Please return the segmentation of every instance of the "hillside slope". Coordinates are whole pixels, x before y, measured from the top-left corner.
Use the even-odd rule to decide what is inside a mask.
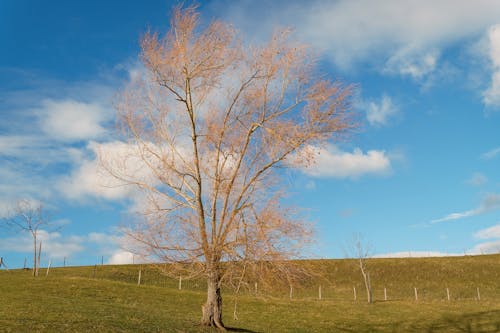
[[[376,304],[365,304],[360,275],[353,260],[324,260],[302,261],[300,265],[312,266],[320,274],[308,280],[301,286],[294,286],[293,296],[290,300],[288,291],[281,287],[269,292],[249,290],[237,298],[237,320],[232,319],[236,297],[225,287],[224,300],[224,317],[227,326],[239,328],[239,332],[500,332],[500,255],[470,257],[440,258],[374,259],[367,261],[374,283]],[[182,280],[182,290],[178,290],[178,281],[164,277],[148,266],[142,266],[141,285],[137,285],[139,265],[119,266],[71,267],[51,269],[47,277],[43,268],[38,278],[33,278],[27,270],[0,271],[0,332],[212,332],[199,326],[200,307],[204,300],[203,281]],[[357,301],[353,297],[353,286],[359,290]],[[388,291],[388,301],[384,301],[383,287]],[[418,288],[419,300],[414,299],[414,288]],[[451,292],[451,300],[447,301],[446,286]],[[322,300],[318,299],[319,285],[322,290]],[[481,300],[477,300],[477,288],[480,288]]]

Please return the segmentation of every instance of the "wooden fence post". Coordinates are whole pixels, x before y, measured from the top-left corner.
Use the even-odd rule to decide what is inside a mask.
[[[182,290],[182,277],[180,274],[179,279],[178,289],[181,290]]]
[[[291,300],[293,297],[293,287],[294,286],[290,285],[290,291],[289,296]]]
[[[446,289],[447,295],[447,300],[450,301],[450,294],[448,286]]]
[[[258,292],[258,284],[256,281],[254,285],[255,292],[256,296]]]
[[[480,301],[481,299],[479,288],[478,286],[477,288],[477,300]]]
[[[141,283],[142,267],[142,266],[141,264],[138,275],[138,280],[137,285],[140,285]]]
[[[320,284],[318,291],[318,297],[320,301],[322,298],[322,289]]]
[[[417,302],[418,300],[418,292],[416,287],[414,287],[415,299]]]
[[[385,287],[384,288],[384,301],[387,301],[387,291]]]
[[[355,288],[355,286],[353,287],[354,301],[358,300],[357,299],[356,286]]]
[[[49,272],[51,265],[51,261],[49,258],[49,261],[46,272],[46,278],[49,274]]]

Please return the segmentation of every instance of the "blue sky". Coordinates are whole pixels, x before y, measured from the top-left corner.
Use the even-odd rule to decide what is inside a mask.
[[[231,1],[215,0],[200,3],[200,11],[204,22],[216,18],[232,23],[247,41],[257,43],[266,39],[277,26],[292,26],[297,39],[308,43],[320,57],[321,70],[330,76],[358,86],[354,105],[362,126],[346,140],[326,147],[314,167],[306,170],[288,170],[289,200],[305,209],[317,229],[316,256],[328,258],[344,257],[354,234],[361,233],[375,255],[407,256],[495,253],[500,251],[500,5],[497,1],[361,1]],[[120,248],[119,228],[132,204],[127,190],[105,190],[97,184],[102,180],[96,172],[95,151],[100,148],[115,150],[113,97],[122,86],[140,70],[138,59],[140,35],[148,29],[162,32],[168,28],[168,16],[174,1],[49,1],[5,0],[0,2],[0,214],[5,215],[12,203],[21,198],[44,202],[60,230],[41,230],[45,251],[43,260],[61,264],[65,256],[70,264],[95,264],[103,255],[108,263],[125,263],[131,260],[130,254]],[[0,254],[11,267],[18,267],[32,254],[29,235],[1,228]]]

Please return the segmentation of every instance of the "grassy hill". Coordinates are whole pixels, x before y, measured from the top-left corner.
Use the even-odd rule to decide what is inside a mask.
[[[303,261],[298,264],[309,266],[318,274],[303,283],[293,286],[293,296],[290,300],[289,287],[281,286],[271,290],[255,292],[253,286],[237,297],[237,321],[232,317],[236,298],[231,289],[224,287],[224,323],[240,332],[500,332],[500,255],[477,256],[436,258],[370,259],[368,265],[375,294],[375,304],[367,305],[360,273],[354,260],[319,260]],[[50,269],[49,276],[43,268],[39,277],[33,278],[30,271],[18,270],[0,271],[0,332],[213,332],[197,325],[205,295],[203,281],[182,280],[182,290],[178,290],[178,280],[164,277],[151,267],[142,266],[141,285],[137,285],[139,265],[72,267]],[[418,301],[415,300],[414,287],[418,292]],[[384,301],[384,287],[389,300]],[[357,291],[357,300],[354,300],[354,286]],[[450,291],[450,302],[447,297],[446,288]],[[320,285],[322,300],[318,299]],[[480,301],[476,294],[479,287]]]

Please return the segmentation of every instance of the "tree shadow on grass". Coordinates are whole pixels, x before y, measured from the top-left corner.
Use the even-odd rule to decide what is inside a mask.
[[[382,332],[399,332],[418,333],[422,332],[429,333],[446,333],[450,332],[457,333],[496,333],[500,332],[500,311],[487,311],[461,315],[448,315],[441,318],[428,325],[424,325],[414,324],[406,328],[403,322],[394,325],[387,331],[379,331]]]
[[[491,333],[500,332],[500,311],[485,311],[481,312],[459,316],[450,316],[444,317],[441,323],[446,326],[454,330],[454,332],[473,333]],[[436,331],[429,330],[428,333],[438,332],[442,332],[438,330]]]
[[[230,332],[234,332],[251,333],[259,333],[259,332],[246,329],[242,328],[230,327],[226,327],[227,331]]]
[[[234,327],[230,327],[226,326],[225,328],[227,332],[231,332],[250,333],[262,333],[258,331],[255,331],[243,328]],[[204,332],[209,333],[216,333],[221,332],[220,330],[214,327],[208,327],[200,325],[194,325],[194,326],[199,328],[200,329]]]
[[[403,321],[386,325],[370,325],[359,327],[351,327],[339,326],[331,327],[332,332],[355,333],[500,333],[500,311],[487,311],[461,315],[448,315],[429,323],[410,323]]]

